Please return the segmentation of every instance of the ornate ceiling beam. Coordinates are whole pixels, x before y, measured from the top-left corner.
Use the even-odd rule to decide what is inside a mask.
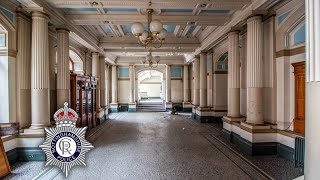
[[[142,8],[165,9],[198,9],[221,10],[240,10],[246,5],[250,4],[252,0],[184,0],[182,4],[180,0],[158,0],[154,2],[149,7],[148,1],[134,0],[121,1],[117,0],[94,0],[99,3],[95,5],[89,2],[85,2],[81,0],[46,0],[58,8],[86,8],[84,7],[90,8],[94,7],[99,8]],[[201,7],[197,7],[200,3]]]
[[[109,22],[113,22],[113,24],[130,24],[133,22],[142,22],[147,23],[147,20],[145,15],[110,15],[104,14],[106,15],[100,14],[102,15],[86,14],[71,14],[65,16],[75,25],[89,25],[104,24]],[[183,25],[187,25],[188,21],[190,23],[196,23],[196,25],[220,26],[222,26],[227,22],[229,21],[230,17],[229,15],[221,14],[218,15],[206,16],[181,15],[166,15],[154,16],[154,19],[158,19],[159,20],[164,24]]]

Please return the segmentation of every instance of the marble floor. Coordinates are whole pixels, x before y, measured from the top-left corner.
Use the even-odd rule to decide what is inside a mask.
[[[282,162],[278,163],[278,158],[269,156],[261,161],[255,158],[249,159],[242,154],[230,149],[230,146],[220,139],[219,129],[221,125],[217,124],[202,124],[194,121],[190,118],[190,114],[179,113],[179,115],[171,115],[167,113],[157,113],[141,112],[137,113],[116,113],[110,115],[110,120],[101,125],[99,132],[89,138],[95,148],[86,155],[87,167],[75,167],[70,173],[67,179],[84,180],[97,179],[106,179],[119,180],[126,179],[130,180],[139,179],[150,179],[154,180],[161,179],[179,179],[183,180],[188,179],[220,179],[239,179],[243,180],[248,179],[288,179],[300,175],[298,169],[291,168],[292,172],[282,175],[285,167],[279,169],[269,168],[272,163],[282,166],[290,166],[289,162]],[[56,168],[47,168],[39,179],[65,179],[64,174],[60,173]],[[275,174],[271,171],[278,171]]]
[[[189,118],[190,114],[182,115],[170,115],[167,113],[120,113],[116,114],[112,114],[102,134],[93,143],[96,148],[87,155],[87,167],[78,167],[72,170],[68,179],[73,179],[77,180],[84,179],[150,179],[154,180],[159,179],[220,179],[268,179],[268,178],[223,146],[216,140],[211,135],[210,131],[201,124],[194,122]],[[64,179],[63,174],[61,173],[53,179]]]

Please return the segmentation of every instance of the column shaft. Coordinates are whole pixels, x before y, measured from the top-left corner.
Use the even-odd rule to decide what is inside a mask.
[[[31,82],[32,104],[31,102],[32,110],[32,122],[31,129],[40,129],[46,126],[50,125],[49,99],[49,63],[48,40],[48,16],[41,12],[32,12],[32,41],[31,76]]]
[[[117,66],[112,66],[112,103],[117,103],[118,99],[117,94]]]
[[[259,16],[248,18],[247,23],[247,41],[248,45],[247,52],[247,58],[248,62],[247,63],[247,120],[245,120],[249,123],[256,124],[264,124],[263,117],[263,91],[262,64],[263,66],[262,57],[263,52],[262,43],[263,38],[262,33],[262,18]]]
[[[171,98],[171,65],[167,65],[166,68],[166,77],[167,75],[166,82],[166,102],[170,102],[172,101]]]
[[[207,67],[206,69],[207,63],[207,54],[205,53],[201,53],[200,56],[200,108],[207,107]]]
[[[93,52],[92,55],[92,76],[96,77],[97,79],[98,77],[98,82],[96,90],[96,108],[97,110],[100,109],[100,83],[101,85],[100,78],[100,72],[99,63],[100,65],[99,60],[100,62],[99,57],[99,53],[97,52]]]
[[[227,116],[232,117],[240,117],[240,60],[239,39],[239,32],[237,31],[233,31],[235,32],[230,32],[228,35],[228,70],[229,68],[228,75],[228,112]]]
[[[132,65],[129,66],[130,76],[130,103],[134,103],[134,95],[135,89],[134,91],[135,86],[135,82],[134,71],[134,66]]]
[[[57,84],[56,77],[56,65],[57,67],[56,60],[57,60],[56,55],[56,49],[54,41],[55,41],[53,36],[49,36],[49,63],[50,89],[50,118],[53,118],[54,113],[57,111],[57,94],[56,89],[57,91],[56,82]]]
[[[194,100],[193,105],[198,106],[199,106],[200,100],[199,101],[200,95],[200,76],[199,78],[200,72],[199,73],[200,69],[200,64],[199,60],[200,61],[199,57],[196,57],[193,63],[194,73]]]
[[[208,107],[213,107],[213,70],[212,66],[213,62],[212,63],[213,59],[213,53],[208,51],[207,56],[209,63],[206,65],[210,66],[206,68],[209,69],[208,74],[209,72],[208,78],[208,82],[207,86],[208,92],[207,91],[208,96],[207,94],[208,103]]]
[[[106,107],[106,67],[105,60],[104,56],[101,56],[99,61],[100,75],[99,79],[100,89],[100,106],[104,108]]]
[[[31,67],[31,19],[18,11],[17,16],[17,64],[16,62],[17,70],[17,119],[19,123],[20,129],[25,128],[31,126]]]
[[[57,54],[58,58],[57,67],[57,105],[58,109],[63,107],[65,102],[69,103],[70,101],[70,79],[69,58],[69,31],[65,29],[57,29]]]
[[[320,113],[319,109],[320,103],[320,54],[319,50],[320,46],[320,2],[317,0],[306,0],[306,32],[306,75],[306,95],[305,130],[305,156],[304,179],[309,180],[314,180],[319,179],[320,175],[319,167],[320,165],[320,158],[319,154],[320,150],[320,133],[319,135],[320,120],[319,122]]]
[[[183,78],[184,94],[184,102],[190,102],[189,94],[190,90],[189,81],[189,73],[188,69],[189,67],[188,65],[184,65],[184,74]]]
[[[106,67],[105,77],[106,79],[106,105],[109,106],[110,98],[110,69],[108,64]]]

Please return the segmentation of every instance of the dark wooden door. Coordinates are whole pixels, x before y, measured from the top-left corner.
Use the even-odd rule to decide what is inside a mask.
[[[294,94],[295,100],[295,107],[294,128],[294,132],[296,132],[303,135],[305,134],[305,62],[298,62],[300,63],[296,63],[292,64],[294,68],[295,84],[295,96]]]

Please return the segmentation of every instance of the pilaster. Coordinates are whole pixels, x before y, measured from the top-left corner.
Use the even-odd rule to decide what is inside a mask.
[[[96,106],[98,112],[100,109],[100,89],[101,85],[100,74],[100,64],[99,53],[97,52],[93,52],[92,55],[92,76],[96,77],[98,79],[98,83],[96,91]]]
[[[319,107],[320,107],[320,54],[319,50],[320,48],[320,25],[319,23],[320,19],[319,15],[320,9],[320,4],[318,0],[306,0],[306,39],[306,93],[305,91],[306,96],[305,129],[305,155],[304,178],[308,180],[317,180],[320,176],[319,166],[320,164],[320,158],[319,154],[320,150],[320,136],[319,131],[320,123],[319,119],[320,115]]]
[[[183,111],[187,112],[191,112],[192,110],[192,105],[190,101],[190,94],[189,77],[189,65],[184,65],[184,71],[183,69],[184,74],[183,79],[184,95],[183,110]]]
[[[170,111],[172,108],[171,93],[171,65],[166,65],[166,102],[165,106],[167,111]]]
[[[110,107],[111,112],[118,112],[118,99],[117,95],[118,87],[117,88],[118,84],[117,70],[117,66],[113,65],[112,68],[112,104],[111,102],[109,109]]]
[[[130,65],[129,67],[130,81],[130,100],[128,110],[130,112],[135,112],[136,110],[136,104],[134,99],[135,93],[135,69],[134,65]]]

